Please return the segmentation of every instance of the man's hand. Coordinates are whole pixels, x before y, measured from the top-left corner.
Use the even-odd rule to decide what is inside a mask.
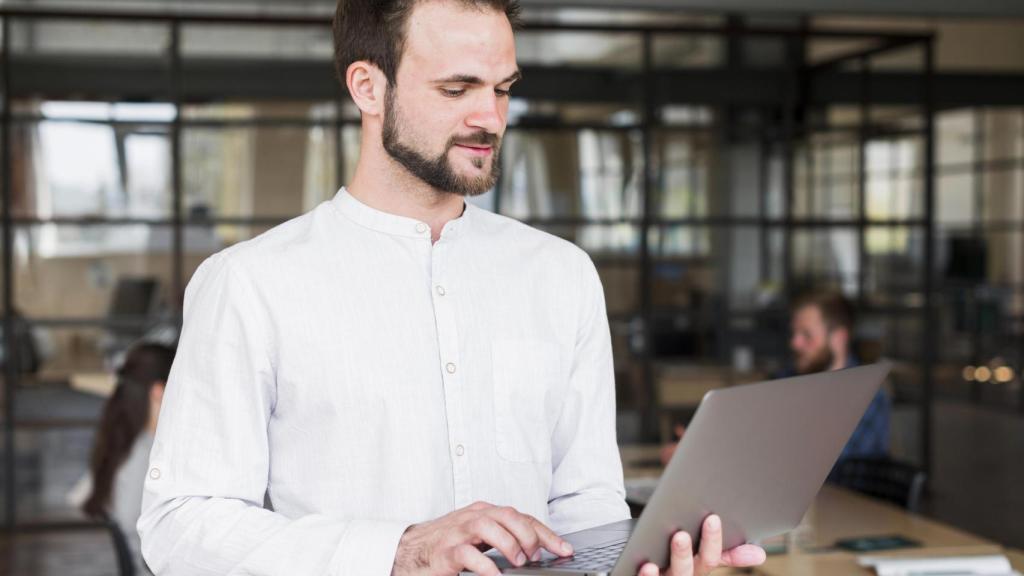
[[[481,552],[492,547],[498,549],[514,566],[521,566],[529,560],[540,559],[541,547],[560,557],[572,555],[571,546],[538,520],[509,507],[498,507],[482,502],[478,502],[434,520],[409,527],[400,540],[391,576],[451,576],[465,570],[484,576],[497,576],[500,572],[494,562]]]
[[[671,541],[671,557],[669,569],[663,573],[667,576],[705,576],[718,567],[750,567],[762,564],[766,558],[766,553],[762,548],[752,545],[742,545],[727,551],[722,551],[722,530],[720,517],[711,514],[704,522],[701,534],[700,549],[698,555],[693,554],[691,537],[685,532],[681,531],[674,534]],[[639,576],[661,576],[661,569],[653,563],[646,563],[639,569]]]

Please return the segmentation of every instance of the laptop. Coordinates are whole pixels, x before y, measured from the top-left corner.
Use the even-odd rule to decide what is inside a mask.
[[[693,536],[695,550],[699,547],[699,530],[705,518],[714,512],[722,518],[724,549],[777,535],[796,528],[892,366],[888,362],[864,366],[714,390],[704,396],[684,436],[639,518],[617,522],[562,536],[574,546],[574,556],[562,559],[543,550],[541,559],[516,568],[493,550],[489,554],[505,574],[584,574],[590,576],[635,576],[642,563],[653,562],[665,569],[668,565],[670,536],[681,529]]]

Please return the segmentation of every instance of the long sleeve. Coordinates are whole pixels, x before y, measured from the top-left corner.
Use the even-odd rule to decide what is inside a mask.
[[[553,474],[549,504],[549,516],[552,527],[559,533],[566,533],[628,518],[630,514],[625,499],[622,469],[616,439],[615,421],[616,417],[614,373],[610,333],[601,283],[592,261],[583,254],[580,267],[580,311],[575,349],[572,361],[569,389],[552,437],[552,460]]]
[[[274,337],[270,315],[242,266],[231,259],[230,249],[205,261],[187,288],[183,331],[165,395],[144,489],[141,517],[137,525],[146,562],[156,574],[198,576],[220,574],[272,575],[357,574],[385,576],[390,573],[397,544],[406,527],[403,523],[342,518],[319,514],[290,517],[262,508],[272,462],[269,441],[276,400]]]

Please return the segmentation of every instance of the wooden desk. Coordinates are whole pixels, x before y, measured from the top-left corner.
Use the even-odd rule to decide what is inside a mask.
[[[1015,549],[1006,549],[1004,553],[1010,561],[1014,569],[1020,572],[1024,572],[1024,551]]]
[[[785,553],[770,556],[764,565],[755,569],[753,573],[770,576],[862,576],[874,573],[857,565],[855,554],[830,548],[837,539],[878,535],[899,535],[922,542],[922,548],[893,551],[888,555],[946,555],[1005,554],[1017,571],[1024,571],[1024,552],[1004,549],[996,543],[930,519],[908,513],[900,508],[827,484],[821,490],[798,528],[787,537],[789,548]],[[625,478],[646,478],[660,475],[660,467],[656,465],[660,447],[647,445],[620,446]],[[724,570],[715,574],[737,574],[742,572]]]
[[[921,542],[924,547],[890,552],[885,555],[950,555],[1001,554],[1005,552],[998,544],[941,523],[908,513],[898,508],[840,488],[827,485],[822,488],[801,524],[788,538],[790,546],[786,553],[770,556],[765,564],[754,571],[765,576],[806,576],[817,575],[842,576],[867,575],[873,572],[857,565],[855,553],[831,550],[831,546],[837,539],[863,536],[884,535],[899,535]]]

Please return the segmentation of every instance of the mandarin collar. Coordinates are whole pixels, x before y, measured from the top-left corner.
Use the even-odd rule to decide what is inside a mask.
[[[378,210],[363,203],[350,194],[343,186],[332,199],[332,204],[342,215],[356,223],[373,230],[391,235],[413,238],[431,238],[431,233],[429,225],[423,221]],[[464,200],[463,204],[464,208],[462,215],[448,222],[441,231],[444,238],[458,234],[460,230],[465,228],[471,219],[476,207]]]

